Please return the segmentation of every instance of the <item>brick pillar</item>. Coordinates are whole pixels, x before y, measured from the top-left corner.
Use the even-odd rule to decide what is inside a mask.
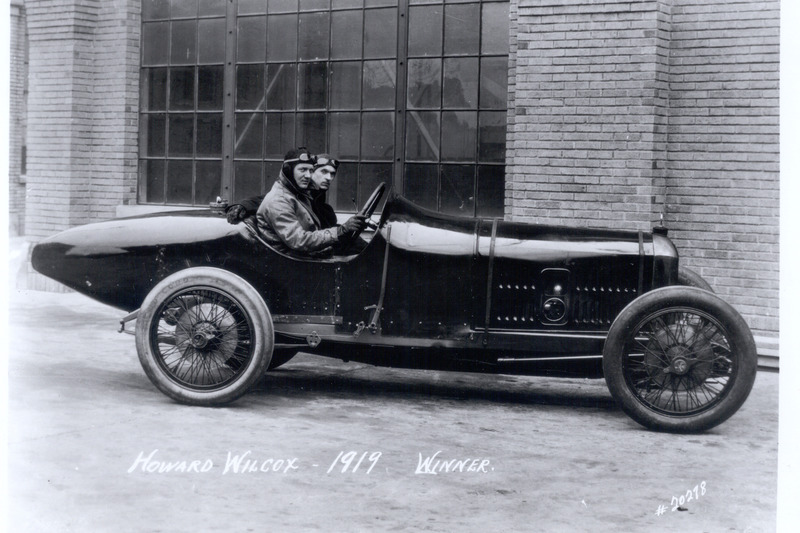
[[[26,233],[33,240],[79,224],[114,217],[117,205],[135,203],[137,158],[140,4],[137,0],[26,0],[30,49],[28,127],[27,137],[28,155]]]
[[[22,0],[12,0],[10,12],[11,17],[10,32],[10,72],[9,169],[9,235],[15,236],[24,234],[25,190],[23,159],[24,155],[23,150],[26,131],[27,66],[27,44],[25,10]]]
[[[546,223],[634,229],[647,229],[658,219],[663,205],[668,109],[669,13],[672,0],[633,1],[629,0],[538,1],[518,0],[516,9],[518,30],[513,85],[515,89],[514,111],[509,116],[508,171],[511,199],[507,198],[506,213],[512,219]]]
[[[28,151],[26,229],[29,236],[41,237],[83,222],[87,220],[85,209],[81,209],[87,202],[90,146],[93,66],[91,61],[92,43],[99,1],[92,0],[29,0],[26,4],[27,10],[30,53],[27,145]]]

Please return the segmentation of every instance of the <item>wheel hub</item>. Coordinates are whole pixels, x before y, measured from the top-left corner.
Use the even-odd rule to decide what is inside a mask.
[[[660,386],[665,386],[671,375],[675,377],[689,375],[694,383],[701,383],[710,375],[714,356],[713,348],[708,339],[701,335],[696,325],[683,322],[670,325],[657,331],[651,338],[645,358],[646,365],[651,378]]]
[[[690,368],[689,363],[685,358],[681,357],[676,357],[678,358],[673,359],[671,367],[673,373],[680,375],[686,374]]]
[[[182,313],[177,322],[175,331],[176,343],[183,351],[192,350],[204,357],[211,357],[225,362],[233,353],[239,340],[238,332],[235,326],[235,320],[231,313],[213,304],[202,303],[191,306]]]
[[[219,331],[214,325],[207,322],[201,322],[193,327],[193,329],[190,341],[193,347],[199,350],[205,349],[207,347],[217,338]]]

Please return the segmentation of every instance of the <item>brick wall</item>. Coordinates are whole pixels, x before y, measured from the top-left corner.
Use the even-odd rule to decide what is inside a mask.
[[[647,230],[662,214],[682,257],[682,263],[700,272],[724,298],[740,310],[756,334],[777,334],[778,274],[778,2],[685,1],[681,0],[519,0],[512,3],[512,23],[518,25],[517,46],[512,52],[513,111],[509,112],[507,218],[532,222]]]
[[[116,205],[133,202],[135,196],[137,135],[139,2],[132,0],[28,0],[26,4],[30,53],[29,75],[30,79],[27,144],[28,156],[26,234],[34,239],[76,225],[113,216]]]
[[[559,0],[555,1],[520,1],[518,9],[515,120],[509,132],[510,157],[508,170],[512,199],[505,209],[510,218],[546,223],[628,228],[648,228],[658,211],[656,202],[663,191],[657,179],[663,171],[664,133],[667,100],[666,87],[666,44],[663,25],[666,17],[660,2]]]
[[[22,0],[12,0],[10,8],[10,70],[9,87],[10,91],[9,144],[9,235],[16,236],[24,234],[25,192],[24,176],[22,174],[22,162],[24,141],[26,133],[27,75],[26,19],[24,6]]]
[[[744,2],[675,0],[672,18],[672,38],[670,54],[670,107],[668,157],[667,220],[672,236],[682,255],[683,262],[703,275],[723,297],[745,315],[753,330],[778,332],[779,134],[779,1]]]
[[[138,134],[140,19],[140,0],[105,0],[100,8],[94,42],[94,54],[95,80],[93,86],[94,114],[94,126],[92,132],[92,183],[90,194],[93,201],[90,217],[99,220],[113,218],[119,205],[132,205],[136,203],[136,195],[138,164]]]

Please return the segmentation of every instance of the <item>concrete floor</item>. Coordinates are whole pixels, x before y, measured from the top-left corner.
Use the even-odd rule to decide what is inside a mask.
[[[9,363],[9,532],[381,531],[642,531],[775,531],[776,525],[778,422],[778,373],[759,373],[753,393],[738,414],[716,429],[700,435],[672,435],[645,431],[615,406],[602,380],[538,378],[382,369],[303,354],[263,379],[253,391],[229,408],[182,407],[154,389],[138,364],[133,337],[114,332],[122,313],[75,294],[11,291]],[[474,471],[416,474],[420,460],[438,453],[437,459],[469,459]],[[250,460],[256,471],[234,472],[232,459],[238,456],[240,469]],[[692,499],[673,512],[673,503],[692,492]],[[173,462],[173,471],[157,472]]]

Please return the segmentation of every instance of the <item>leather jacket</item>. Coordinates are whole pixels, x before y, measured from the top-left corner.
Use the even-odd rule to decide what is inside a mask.
[[[339,242],[336,228],[324,228],[319,218],[314,212],[310,196],[300,189],[285,176],[281,174],[257,210],[257,223],[263,238],[278,250],[284,252],[296,252],[309,255],[319,255],[318,252],[329,253],[331,247]]]

